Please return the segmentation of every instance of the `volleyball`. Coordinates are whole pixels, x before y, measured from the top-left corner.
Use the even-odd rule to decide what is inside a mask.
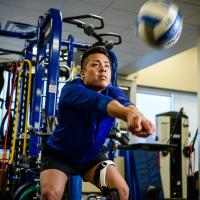
[[[137,35],[143,43],[155,48],[167,48],[171,47],[175,44],[176,44],[179,39],[182,32],[183,22],[183,18],[179,9],[177,5],[161,0],[150,0],[145,3],[140,9],[137,18]]]

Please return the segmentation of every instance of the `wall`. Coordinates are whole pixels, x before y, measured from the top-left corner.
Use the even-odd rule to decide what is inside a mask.
[[[131,75],[129,76],[132,78],[136,78],[137,82],[137,84],[145,86],[164,88],[176,90],[179,90],[193,92],[197,92],[197,87],[198,83],[197,78],[197,48],[193,48],[174,56],[159,63],[153,65],[145,69]]]
[[[197,65],[198,63],[198,113],[200,113],[200,77],[199,79],[200,75],[200,35],[199,35],[197,44],[198,48],[197,55],[198,61]],[[199,158],[198,156],[198,161],[200,161],[200,132],[199,133],[200,127],[200,118],[198,114],[198,152]],[[200,190],[200,182],[199,180],[199,186],[198,184],[199,188],[198,186],[199,192]],[[198,199],[200,200],[200,192],[199,193]],[[200,172],[199,175],[198,179],[200,180]],[[200,170],[200,162],[198,164]]]

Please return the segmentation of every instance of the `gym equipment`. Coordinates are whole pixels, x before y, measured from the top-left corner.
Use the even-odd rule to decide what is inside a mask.
[[[188,157],[189,161],[189,168],[187,178],[187,200],[197,200],[198,198],[198,194],[197,196],[198,191],[197,182],[197,177],[195,176],[194,167],[193,165],[192,167],[192,153],[196,151],[195,150],[194,146],[198,133],[198,127],[195,134],[195,135],[189,146],[185,146],[183,149],[183,153],[185,157]]]
[[[31,39],[35,37],[37,33],[36,29],[38,28],[29,24],[22,23],[11,21],[7,21],[7,22],[4,27],[4,29],[1,29],[0,27],[0,36],[10,37],[22,39]],[[10,26],[15,27],[15,31],[10,31],[10,27],[12,27]]]
[[[13,75],[13,79],[11,92],[9,101],[7,101],[8,107],[8,116],[7,127],[4,142],[3,154],[3,158],[1,161],[1,172],[0,183],[3,189],[1,192],[1,196],[3,199],[6,193],[11,194],[18,180],[17,173],[17,167],[21,156],[25,156],[27,148],[27,131],[28,117],[30,102],[31,87],[32,71],[32,66],[30,60],[23,60],[20,65],[19,69],[17,69],[18,65],[16,66],[15,71]],[[11,109],[13,102],[13,97],[14,95],[16,100],[15,102],[15,106],[13,127],[13,131],[11,135],[9,135],[10,124],[11,118]],[[11,146],[7,144],[10,136],[12,136],[11,142]],[[7,160],[8,154],[9,152],[9,160]],[[4,198],[9,198],[8,196]]]
[[[38,182],[28,182],[24,184],[17,189],[12,198],[12,200],[28,200],[33,199],[37,200],[37,199],[39,200],[40,198],[40,190]]]
[[[160,154],[161,172],[162,181],[164,190],[164,194],[165,198],[187,198],[187,187],[186,189],[187,181],[187,175],[188,157],[185,157],[183,153],[184,146],[188,146],[189,135],[188,126],[188,117],[183,112],[183,108],[181,108],[179,112],[169,112],[163,113],[156,115],[157,136],[159,141],[162,143],[174,144],[178,146],[175,150],[170,152],[166,151],[162,151]]]
[[[13,164],[15,149],[17,133],[18,131],[20,132],[24,131],[23,138],[24,136],[23,149],[23,155],[27,155],[26,154],[27,133],[28,117],[28,116],[30,100],[31,82],[32,72],[32,66],[30,61],[29,60],[25,60],[22,62],[21,63],[18,76],[17,93],[16,111],[15,112],[16,114],[14,122],[13,135],[11,151],[10,155],[9,164],[11,165]],[[26,98],[24,95],[24,91],[26,91],[26,90],[22,90],[22,86],[21,79],[22,81],[22,75],[24,72],[28,73],[29,78],[28,79],[28,83],[23,82],[24,85],[23,86],[27,86],[27,91]],[[26,114],[25,113],[24,127],[22,126],[23,122],[20,118],[21,117],[19,114],[20,109],[23,109]],[[23,69],[27,67],[29,69],[26,71]],[[25,99],[26,101],[26,106],[25,108],[24,101]],[[20,105],[21,103],[21,108],[19,107]],[[23,114],[22,112],[21,115]]]
[[[176,147],[177,149],[177,145],[173,144],[167,144],[151,143],[137,143],[133,144],[125,145],[120,145],[119,144],[118,149],[135,150],[152,151],[173,151]]]
[[[4,146],[4,150],[5,149],[7,145],[8,149],[10,147],[12,131],[13,127],[13,119],[12,115],[13,115],[11,107],[12,107],[12,102],[14,94],[14,90],[16,85],[17,70],[16,69],[18,65],[16,62],[14,63],[10,63],[5,66],[2,67],[2,69],[2,78],[0,74],[1,81],[2,80],[1,85],[2,83],[2,89],[4,86],[4,90],[6,90],[6,96],[1,95],[3,96],[2,97],[1,102],[2,100],[1,109],[1,114],[2,118],[0,126],[0,145]],[[6,110],[6,112],[4,112],[4,111],[4,106]],[[8,75],[5,77],[3,75]],[[4,77],[5,79],[5,81],[4,82]],[[11,89],[11,93],[10,91]],[[7,128],[6,126],[7,124]],[[4,141],[4,145],[3,143]]]
[[[45,104],[46,112],[46,116],[50,118],[55,116],[56,111],[57,97],[57,91],[59,72],[60,52],[62,27],[61,14],[59,10],[55,9],[49,9],[45,16],[41,16],[38,21],[38,30],[37,47],[37,51],[35,73],[33,90],[32,107],[32,111],[30,117],[30,123],[36,131],[40,131],[40,128],[42,124],[40,112],[41,112],[42,96],[41,96],[43,91],[44,85],[43,79],[45,75],[45,63],[48,63],[47,87],[46,88],[46,99]],[[29,146],[29,155],[38,157],[39,151],[37,146],[38,142],[38,136],[31,136]],[[50,53],[47,56],[47,50]]]
[[[6,166],[7,166],[10,154],[10,149],[12,137],[13,123],[13,116],[14,114],[12,108],[12,104],[14,100],[14,92],[16,87],[17,71],[18,64],[16,63],[12,64],[11,63],[7,64],[1,68],[3,73],[2,74],[1,80],[4,80],[5,77],[5,81],[1,82],[2,84],[2,88],[4,88],[4,94],[2,95],[1,114],[2,118],[0,126],[0,154],[1,160],[0,165],[1,163],[0,180],[0,198],[4,196],[5,196],[7,183],[7,171]],[[4,77],[3,75],[8,75]],[[12,82],[11,80],[12,77]]]
[[[15,68],[13,78],[12,86],[11,91],[11,93],[9,93],[9,89],[7,87],[7,94],[6,101],[7,113],[5,114],[3,119],[1,123],[1,138],[4,139],[3,150],[3,154],[1,164],[1,169],[2,171],[5,170],[5,163],[8,156],[7,152],[11,142],[11,137],[10,137],[12,133],[10,129],[12,128],[13,123],[11,110],[14,93],[14,91],[16,84],[17,75],[16,66]],[[4,133],[3,126],[6,120],[7,118],[7,126],[6,131],[4,136]]]
[[[155,48],[168,48],[173,46],[179,40],[182,30],[183,22],[183,18],[179,9],[175,4],[170,3],[166,1],[163,1],[149,0],[140,8],[137,19],[137,34],[144,44],[148,45]]]
[[[121,43],[121,38],[119,34],[108,32],[110,33],[98,33],[94,30],[96,30],[104,28],[104,25],[103,18],[99,16],[93,14],[89,14],[87,15],[82,15],[70,17],[67,17],[63,18],[63,22],[68,23],[70,23],[75,25],[78,27],[83,29],[85,33],[86,34],[93,37],[98,41],[91,45],[94,46],[101,46],[101,45],[105,46],[108,50],[112,49],[114,45],[117,45]],[[100,23],[100,25],[99,26],[95,26],[91,24],[88,24],[83,21],[79,20],[82,19],[95,19],[99,21]],[[111,36],[117,38],[117,41],[113,42],[113,40],[105,40],[105,37],[109,37]]]
[[[26,172],[25,173],[26,176],[30,175],[31,178],[26,180],[26,182],[22,184],[17,188],[12,196],[12,200],[32,200],[32,199],[36,200],[40,200],[41,198],[40,187],[39,172],[40,166],[40,162],[39,160],[34,160],[34,157],[32,157],[33,159],[32,161],[28,160],[30,161],[26,164],[22,164],[21,167],[25,169]],[[34,135],[36,135],[41,138],[41,143],[39,144],[40,148],[40,151],[43,147],[44,142],[48,137],[47,133],[37,132],[32,128],[34,127],[29,127],[28,130],[29,134]],[[68,193],[64,192],[62,199],[63,200],[71,200],[69,191],[66,192]],[[68,184],[65,189],[65,191],[68,186]],[[35,163],[38,162],[39,161],[39,163]]]
[[[131,195],[133,200],[155,200],[164,199],[162,187],[162,184],[160,172],[160,165],[158,161],[158,156],[160,151],[168,151],[173,152],[178,146],[169,144],[148,143],[137,143],[133,144],[123,145],[118,145],[117,148],[121,150],[121,154],[125,156],[125,165],[126,171],[125,178],[129,186]]]

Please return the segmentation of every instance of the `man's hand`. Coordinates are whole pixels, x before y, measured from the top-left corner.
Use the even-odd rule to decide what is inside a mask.
[[[147,137],[151,135],[155,130],[155,127],[151,121],[150,121],[139,112],[136,108],[136,106],[134,109],[132,105],[130,109],[129,107],[129,111],[127,115],[127,122],[128,130],[134,134],[139,137]]]
[[[155,130],[155,127],[152,122],[151,122],[145,117],[144,117],[142,113],[140,113],[138,109],[133,105],[131,105],[127,107],[125,107],[118,102],[114,100],[109,103],[107,108],[108,114],[109,116],[121,119],[127,122],[128,130],[137,136],[142,137],[147,137],[151,135]]]

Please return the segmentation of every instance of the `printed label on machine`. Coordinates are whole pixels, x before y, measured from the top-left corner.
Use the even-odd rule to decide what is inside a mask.
[[[56,85],[49,85],[49,93],[56,93],[56,89],[57,89]]]

